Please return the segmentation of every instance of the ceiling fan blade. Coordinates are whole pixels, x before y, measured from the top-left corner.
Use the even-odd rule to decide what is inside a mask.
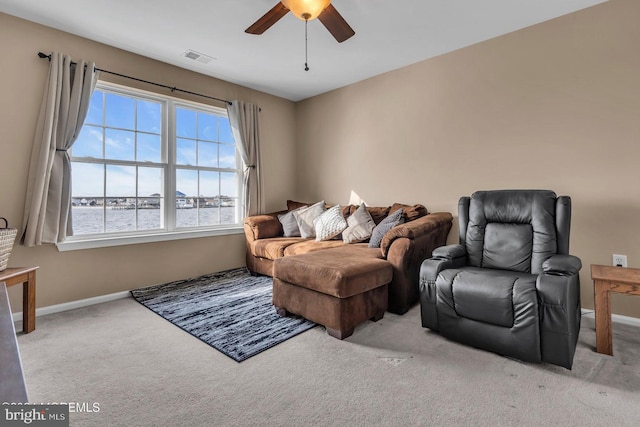
[[[253,24],[245,30],[246,33],[259,35],[263,33],[289,12],[289,9],[284,6],[281,2],[277,2],[279,3],[275,6]]]
[[[318,17],[318,18],[327,29],[334,37],[340,43],[355,35],[355,32],[344,19],[331,3]]]

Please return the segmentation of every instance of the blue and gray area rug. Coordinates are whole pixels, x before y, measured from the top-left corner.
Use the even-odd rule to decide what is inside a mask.
[[[131,292],[133,298],[143,305],[177,326],[235,360],[240,362],[316,326],[314,323],[300,317],[279,317],[272,304],[272,278],[264,276],[252,277],[244,267],[185,280],[133,290]]]

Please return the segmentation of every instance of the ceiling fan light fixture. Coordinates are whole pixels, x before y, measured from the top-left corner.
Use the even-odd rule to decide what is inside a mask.
[[[281,3],[295,15],[298,18],[302,20],[311,20],[316,18],[328,7],[332,0],[281,0]]]

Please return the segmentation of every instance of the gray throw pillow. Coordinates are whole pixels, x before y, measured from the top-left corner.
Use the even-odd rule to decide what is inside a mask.
[[[386,233],[394,227],[404,222],[404,213],[401,208],[388,216],[377,225],[374,229],[371,237],[369,243],[369,248],[379,248],[381,244],[382,239]]]
[[[296,219],[294,213],[300,209],[305,208],[303,207],[290,211],[284,214],[278,215],[278,219],[282,225],[284,232],[284,237],[300,237],[301,235],[299,227]]]

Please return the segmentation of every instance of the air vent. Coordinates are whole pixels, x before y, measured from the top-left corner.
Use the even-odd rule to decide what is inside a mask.
[[[202,63],[207,64],[216,58],[191,50],[187,50],[184,54],[185,57]]]

